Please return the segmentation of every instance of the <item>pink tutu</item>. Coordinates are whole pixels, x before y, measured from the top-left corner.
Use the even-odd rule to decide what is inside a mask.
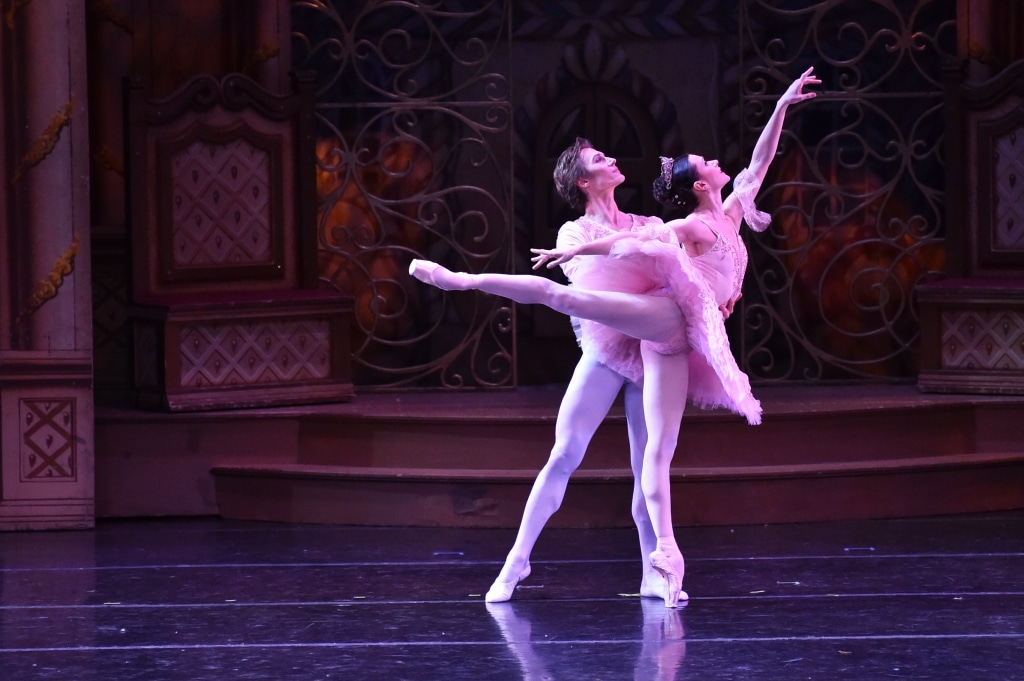
[[[752,426],[761,423],[761,405],[752,395],[747,376],[739,369],[731,352],[722,314],[704,275],[678,243],[628,238],[617,242],[608,257],[585,258],[573,275],[573,284],[587,290],[625,292],[670,297],[677,303],[686,321],[674,339],[665,343],[648,343],[655,350],[667,355],[689,350],[688,398],[696,405],[709,408],[724,407],[744,416]],[[643,368],[637,341],[615,330],[587,320],[580,320],[583,347],[607,366],[636,383],[642,382]]]

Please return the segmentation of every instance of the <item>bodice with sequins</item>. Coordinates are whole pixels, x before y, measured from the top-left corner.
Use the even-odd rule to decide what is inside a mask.
[[[700,219],[716,236],[716,240],[710,249],[699,256],[691,256],[694,265],[700,270],[714,295],[717,304],[722,305],[735,298],[740,294],[748,259],[748,255],[743,241],[737,236],[735,245],[721,233],[714,229],[708,222]]]

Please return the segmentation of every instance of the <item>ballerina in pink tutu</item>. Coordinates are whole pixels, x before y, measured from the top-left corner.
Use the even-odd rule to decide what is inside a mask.
[[[745,416],[750,425],[761,423],[761,408],[730,351],[724,325],[739,298],[748,255],[738,230],[744,218],[757,231],[766,229],[771,217],[756,210],[753,200],[776,153],[787,107],[816,95],[802,88],[820,83],[810,68],[794,81],[780,98],[753,151],[748,167],[736,175],[733,192],[723,199],[721,190],[732,179],[714,162],[693,154],[662,160],[661,173],[653,185],[656,199],[689,212],[686,217],[564,248],[534,250],[534,269],[579,259],[569,288],[538,276],[456,273],[429,261],[413,260],[409,270],[416,278],[446,290],[478,289],[525,304],[541,304],[581,320],[583,336],[600,361],[626,377],[643,378],[643,400],[648,436],[641,473],[641,483],[658,547],[650,554],[651,565],[665,578],[665,606],[674,608],[679,602],[685,565],[674,536],[671,514],[669,467],[674,454],[687,397],[702,407],[723,406]],[[630,366],[631,355],[619,352],[623,336],[641,340],[641,366]]]

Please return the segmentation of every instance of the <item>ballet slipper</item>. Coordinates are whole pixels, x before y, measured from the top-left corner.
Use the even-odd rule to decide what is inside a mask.
[[[490,603],[497,603],[509,601],[518,583],[527,578],[531,572],[531,568],[528,563],[518,577],[511,581],[495,581],[490,588],[485,596],[485,602]]]
[[[432,285],[443,290],[456,290],[461,289],[463,275],[453,272],[434,262],[418,259],[414,259],[410,262],[409,273],[417,279],[421,281]]]
[[[679,607],[679,602],[688,600],[688,595],[681,589],[683,568],[682,557],[677,550],[673,551],[678,557],[678,566],[672,561],[667,553],[661,549],[656,549],[650,556],[651,565],[665,579],[664,599],[666,608]]]

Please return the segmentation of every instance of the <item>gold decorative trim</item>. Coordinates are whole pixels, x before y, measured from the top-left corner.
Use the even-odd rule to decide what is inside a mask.
[[[14,325],[20,327],[28,317],[33,314],[49,300],[55,298],[66,277],[74,272],[74,258],[80,248],[80,239],[76,232],[73,236],[72,243],[56,261],[46,279],[38,283],[26,306],[18,315]]]
[[[54,117],[43,133],[33,144],[31,149],[21,160],[13,175],[11,183],[16,184],[20,179],[24,172],[36,166],[52,152],[60,138],[60,134],[64,128],[70,125],[72,112],[75,104],[75,97],[73,96]]]
[[[124,14],[116,11],[107,0],[91,0],[88,10],[100,19],[106,21],[132,35],[133,35],[133,29],[129,18]]]
[[[5,20],[7,27],[13,29],[14,27],[14,16],[17,11],[31,3],[32,0],[13,0],[5,13]]]
[[[259,64],[262,64],[279,55],[280,51],[280,46],[277,42],[263,43],[249,58],[245,66],[242,70],[245,73],[249,73],[250,69]]]

